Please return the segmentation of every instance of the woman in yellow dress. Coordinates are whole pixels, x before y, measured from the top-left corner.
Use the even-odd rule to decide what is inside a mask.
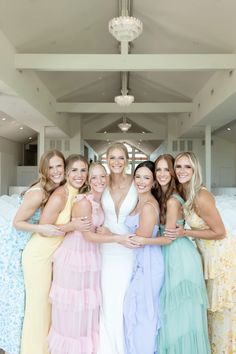
[[[202,181],[200,165],[195,155],[191,152],[185,152],[180,154],[176,157],[175,164],[175,171],[180,184],[180,188],[185,199],[184,212],[185,220],[192,230],[186,230],[180,229],[176,232],[175,230],[166,230],[166,236],[187,236],[194,237],[198,248],[202,256],[204,268],[204,274],[206,282],[210,306],[208,312],[208,318],[209,334],[212,354],[236,354],[236,238],[232,235],[225,231],[223,223],[216,207],[214,198],[210,192],[202,185]]]
[[[35,232],[24,250],[22,259],[26,293],[26,304],[21,347],[21,354],[48,354],[48,350],[47,337],[50,325],[51,313],[51,308],[48,299],[52,278],[52,263],[51,259],[54,252],[63,240],[63,236],[58,236],[46,237]],[[65,185],[58,188],[50,197],[44,209],[40,219],[40,223],[45,224],[51,223],[57,225],[65,224],[69,222],[71,218],[71,214],[72,204],[76,195],[81,192],[86,182],[88,171],[88,164],[85,158],[80,155],[70,155],[66,161],[66,173],[67,181]]]

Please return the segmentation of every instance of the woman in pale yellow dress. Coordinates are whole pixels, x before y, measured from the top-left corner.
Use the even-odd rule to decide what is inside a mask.
[[[187,235],[195,238],[197,246],[202,256],[204,268],[204,274],[206,281],[210,307],[208,313],[209,334],[212,354],[236,354],[236,238],[232,235],[225,231],[223,223],[216,207],[214,198],[210,192],[202,186],[202,181],[200,165],[195,155],[191,152],[185,152],[178,155],[175,161],[175,170],[180,184],[180,188],[186,201],[184,209],[185,220],[192,230],[166,230],[166,235],[185,236]]]
[[[35,233],[28,243],[24,251],[22,260],[26,292],[26,304],[22,338],[21,349],[21,354],[48,354],[47,337],[50,325],[51,315],[51,308],[48,299],[52,278],[52,264],[51,259],[54,252],[63,240],[63,236],[56,236],[48,237]],[[69,222],[71,218],[71,214],[72,204],[75,197],[85,184],[87,178],[88,166],[86,159],[80,155],[70,155],[66,161],[66,173],[67,181],[65,185],[58,188],[50,197],[44,209],[40,219],[40,223],[45,224],[51,223],[57,225],[65,224]]]

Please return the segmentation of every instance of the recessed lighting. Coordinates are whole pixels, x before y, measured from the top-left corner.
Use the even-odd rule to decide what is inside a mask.
[[[18,129],[23,130],[24,128],[22,126]]]
[[[145,131],[142,131],[142,134],[145,134]]]
[[[3,119],[2,117],[2,121],[5,121],[6,120],[5,116]]]
[[[32,137],[27,138],[30,140],[32,140]]]
[[[106,132],[108,131],[104,131],[104,134],[108,133]]]
[[[226,129],[229,131],[231,131],[231,128],[229,127]]]

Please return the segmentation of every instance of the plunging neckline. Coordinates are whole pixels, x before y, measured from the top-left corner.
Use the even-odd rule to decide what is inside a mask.
[[[118,210],[118,214],[115,206],[115,204],[114,200],[110,191],[110,190],[109,186],[107,189],[110,197],[111,198],[115,213],[116,217],[117,223],[119,223],[120,213],[120,211],[126,199],[129,194],[129,192],[130,192],[133,185],[133,180],[132,183],[130,185],[129,189],[128,189],[126,194],[122,201],[121,202]]]

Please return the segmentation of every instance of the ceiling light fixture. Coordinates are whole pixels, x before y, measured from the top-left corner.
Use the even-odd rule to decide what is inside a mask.
[[[18,129],[23,130],[24,128],[22,126]]]
[[[231,131],[231,128],[229,127],[226,129],[229,131]]]
[[[120,106],[127,106],[131,105],[134,101],[134,96],[130,95],[122,95],[124,94],[117,96],[116,95],[114,99],[116,103]]]
[[[126,132],[131,128],[132,124],[128,123],[125,116],[124,118],[123,116],[122,122],[118,124],[119,129],[123,132]]]
[[[2,121],[5,121],[6,120],[5,116],[3,119],[2,117]]]
[[[134,40],[135,39],[141,34],[143,30],[143,26],[142,22],[138,19],[133,17],[127,16],[121,16],[119,17],[113,18],[113,19],[109,21],[109,26],[108,24],[109,32],[119,41],[125,41],[129,42]]]

